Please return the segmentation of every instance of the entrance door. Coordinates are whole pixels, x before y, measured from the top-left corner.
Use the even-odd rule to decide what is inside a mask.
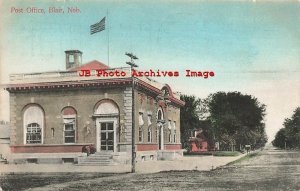
[[[100,147],[101,151],[114,151],[114,122],[101,122],[100,125]]]
[[[97,152],[104,151],[115,152],[117,151],[116,144],[117,140],[116,139],[116,132],[117,122],[118,118],[112,118],[97,118],[96,121],[97,126],[96,133]]]

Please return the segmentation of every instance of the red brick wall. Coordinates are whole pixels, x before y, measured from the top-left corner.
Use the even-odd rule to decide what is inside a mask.
[[[136,150],[139,151],[147,151],[158,150],[158,145],[156,144],[137,144],[136,146]]]
[[[181,148],[181,144],[165,144],[165,149],[168,150],[180,150]]]
[[[51,153],[78,152],[82,152],[82,147],[87,144],[84,144],[80,145],[25,145],[11,146],[11,152],[14,153]],[[156,144],[137,144],[136,147],[137,151],[153,151],[158,150],[158,145]],[[180,150],[181,148],[181,144],[166,144],[165,147],[166,150]]]
[[[78,152],[82,152],[82,147],[85,145],[45,145],[41,146],[31,145],[20,145],[16,146],[11,146],[11,152],[14,153],[57,153]]]
[[[158,147],[158,145],[156,144],[138,144],[136,145],[137,151],[152,151],[159,150]],[[164,147],[165,150],[180,150],[181,148],[181,144],[165,144]]]

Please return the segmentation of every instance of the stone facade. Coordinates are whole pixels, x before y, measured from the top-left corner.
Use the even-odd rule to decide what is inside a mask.
[[[132,108],[132,79],[129,75],[124,78],[100,78],[94,75],[84,78],[78,76],[78,71],[65,71],[67,72],[13,75],[10,83],[5,89],[10,92],[11,140],[11,150],[19,161],[34,153],[38,157],[38,153],[56,153],[58,158],[65,153],[69,153],[68,158],[73,154],[74,158],[79,156],[84,145],[95,145],[97,152],[106,151],[124,153],[117,156],[122,156],[125,163],[129,162],[131,157],[132,131],[132,109],[134,109],[135,121],[135,139],[137,160],[155,160],[164,154],[157,154],[165,150],[177,152],[181,150],[180,137],[180,108],[184,103],[177,98],[168,85],[163,85],[145,78],[134,78],[134,108]],[[42,161],[49,161],[45,154]]]
[[[12,116],[16,116],[12,120],[16,121],[16,127],[23,127],[23,122],[22,118],[24,109],[31,104],[40,106],[44,111],[45,119],[43,144],[64,144],[63,137],[63,121],[62,112],[63,108],[70,106],[74,108],[77,112],[76,144],[95,144],[96,132],[95,120],[93,117],[93,111],[96,104],[100,101],[108,98],[116,103],[120,108],[120,117],[124,116],[123,101],[122,89],[93,89],[89,90],[85,89],[61,89],[63,90],[41,91],[24,92],[12,93],[16,98],[14,102],[15,110]],[[11,141],[12,145],[20,145],[24,144],[23,134],[24,136],[24,128],[15,128],[16,137],[17,138]],[[90,122],[90,131],[88,134],[85,125]],[[54,136],[50,133],[52,128],[54,128]]]
[[[10,125],[9,123],[4,121],[0,121],[0,163],[5,162],[6,162],[6,160],[10,154],[10,147],[9,149],[10,141]]]

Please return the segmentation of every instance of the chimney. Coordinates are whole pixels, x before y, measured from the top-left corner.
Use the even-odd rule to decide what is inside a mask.
[[[67,50],[66,52],[65,50],[66,56],[66,70],[76,67],[79,67],[81,65],[82,61],[82,52],[78,50]]]

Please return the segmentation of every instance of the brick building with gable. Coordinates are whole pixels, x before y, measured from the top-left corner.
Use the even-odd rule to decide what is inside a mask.
[[[11,156],[8,162],[19,163],[31,162],[38,163],[54,163],[73,162],[81,164],[93,164],[129,163],[131,159],[132,139],[132,109],[134,112],[136,161],[164,159],[173,159],[182,155],[180,139],[180,108],[184,104],[169,86],[144,77],[132,78],[130,67],[117,68],[126,72],[126,76],[120,77],[98,77],[96,70],[104,70],[109,71],[114,69],[96,60],[81,65],[82,52],[78,50],[65,51],[66,55],[66,71],[19,74],[10,75],[10,82],[5,88],[10,94],[10,126],[11,130],[10,139]],[[87,145],[94,145],[96,153],[89,156],[82,152],[82,148]],[[85,77],[79,76],[80,70],[90,70],[92,75]],[[132,82],[134,86],[134,108],[132,108]]]

